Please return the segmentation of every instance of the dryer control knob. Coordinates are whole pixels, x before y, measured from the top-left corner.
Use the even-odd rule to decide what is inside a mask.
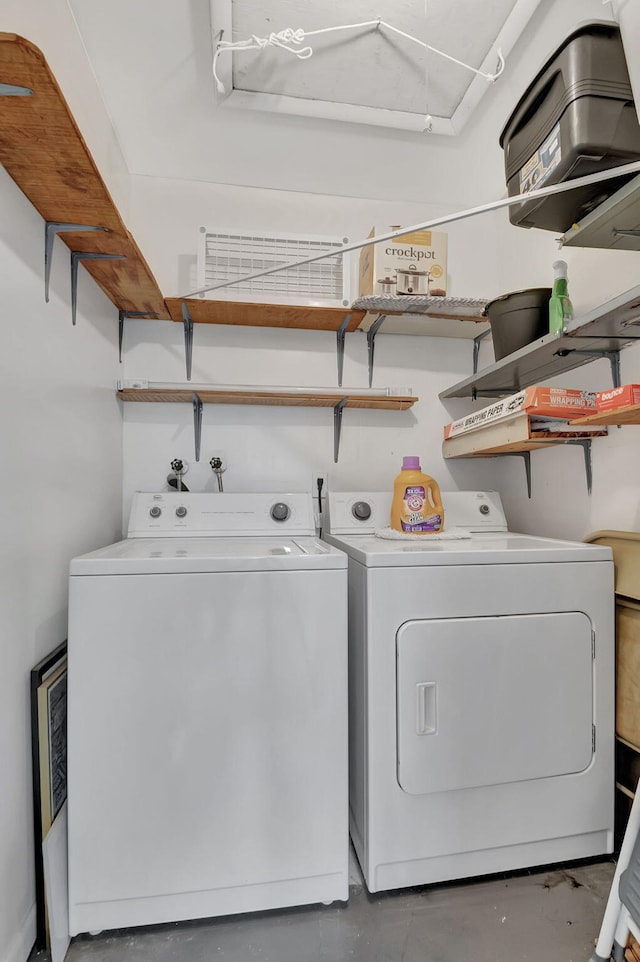
[[[271,518],[275,521],[282,522],[286,521],[290,515],[290,510],[287,504],[280,502],[275,504],[271,507],[270,514]]]
[[[486,515],[490,514],[490,508],[488,504],[484,503],[479,506],[479,510],[481,514]]]
[[[371,516],[372,513],[370,504],[364,501],[357,501],[352,508],[352,514],[357,520],[364,521],[368,520]]]
[[[184,518],[187,514],[187,508],[184,506],[178,506],[176,509],[175,513],[178,518]]]
[[[159,518],[162,512],[159,506],[155,505],[150,508],[149,513],[150,517],[155,518]]]

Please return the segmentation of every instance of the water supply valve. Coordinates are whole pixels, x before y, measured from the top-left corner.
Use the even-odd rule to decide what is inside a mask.
[[[188,464],[178,457],[171,460],[170,465],[173,473],[167,476],[167,482],[170,487],[178,491],[187,491],[189,490],[184,483],[183,478],[188,470]]]
[[[223,491],[223,486],[222,475],[226,470],[226,466],[220,457],[215,456],[210,459],[210,465],[217,479],[218,486],[218,490],[221,494]]]

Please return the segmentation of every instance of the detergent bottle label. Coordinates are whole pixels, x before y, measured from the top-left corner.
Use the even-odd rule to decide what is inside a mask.
[[[424,486],[418,485],[406,487],[403,500],[403,516],[401,520],[402,531],[410,533],[414,532],[418,533],[427,531],[436,532],[441,529],[443,520],[441,514],[433,512],[426,495]]]

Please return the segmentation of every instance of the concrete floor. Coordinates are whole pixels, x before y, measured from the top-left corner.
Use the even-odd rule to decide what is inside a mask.
[[[614,870],[613,862],[609,861],[480,880],[370,895],[359,884],[353,884],[349,903],[325,907],[319,906],[110,932],[98,937],[82,936],[73,941],[65,962],[533,962],[587,962],[593,950]],[[47,953],[33,954],[32,960],[48,962]]]

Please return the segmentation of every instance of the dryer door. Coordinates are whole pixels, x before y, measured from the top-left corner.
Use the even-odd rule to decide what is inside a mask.
[[[582,772],[591,762],[593,750],[593,674],[591,622],[584,613],[571,612],[515,616],[407,621],[397,632],[397,721],[398,781],[402,789],[411,794],[439,792]]]

